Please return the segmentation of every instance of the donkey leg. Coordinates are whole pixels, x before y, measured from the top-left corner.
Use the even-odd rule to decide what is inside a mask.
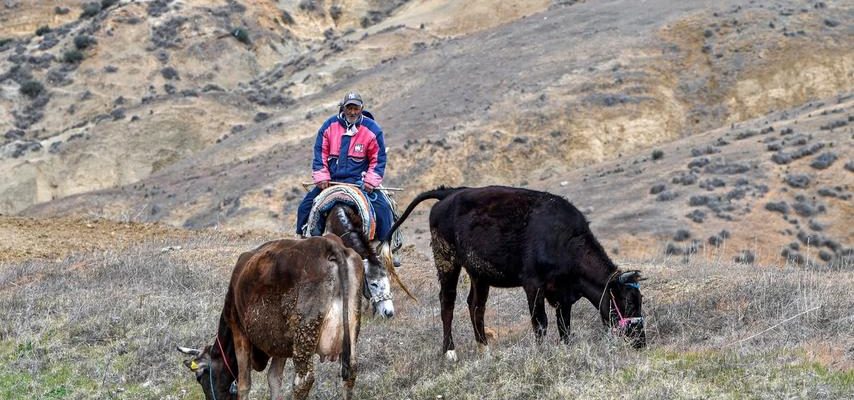
[[[481,351],[488,351],[488,345],[485,331],[484,320],[485,308],[490,289],[489,285],[473,280],[471,280],[471,287],[467,301],[468,303],[470,316],[472,323],[476,340],[480,346]]]
[[[525,290],[527,297],[528,305],[531,316],[532,327],[536,338],[537,344],[541,344],[547,330],[548,322],[547,316],[545,310],[544,294],[542,288],[526,286]]]

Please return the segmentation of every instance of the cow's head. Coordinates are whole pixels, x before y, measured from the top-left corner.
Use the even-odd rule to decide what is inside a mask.
[[[370,301],[374,315],[378,314],[383,318],[392,318],[394,315],[394,306],[392,300],[392,295],[390,281],[386,268],[379,262],[370,262],[368,258],[363,261],[365,273],[365,280],[364,295]],[[371,258],[376,259],[376,257]]]
[[[646,344],[644,325],[644,319],[642,311],[642,296],[640,292],[640,284],[641,278],[640,271],[634,270],[620,273],[609,280],[603,298],[603,305],[606,301],[609,306],[603,307],[603,321],[612,328],[615,333],[628,339],[634,348],[643,348]]]
[[[237,399],[236,382],[224,365],[223,359],[220,353],[212,355],[211,350],[212,346],[207,346],[202,350],[178,346],[177,350],[194,358],[192,358],[184,361],[184,365],[194,374],[197,381],[201,386],[207,400],[215,399],[219,400],[224,399]]]

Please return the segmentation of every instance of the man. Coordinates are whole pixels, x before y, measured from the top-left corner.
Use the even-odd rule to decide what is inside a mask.
[[[382,183],[385,169],[386,155],[382,129],[374,120],[363,114],[364,103],[361,96],[355,92],[349,92],[343,99],[339,113],[327,119],[318,131],[314,147],[314,154],[312,166],[312,175],[315,188],[309,191],[298,208],[297,223],[297,234],[302,236],[312,207],[313,201],[321,191],[329,187],[331,182],[349,183],[361,186],[373,206],[376,219],[375,238],[382,238],[388,233],[393,222],[392,209],[384,195],[372,192]]]

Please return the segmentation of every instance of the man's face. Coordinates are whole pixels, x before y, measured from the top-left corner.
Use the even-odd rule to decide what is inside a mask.
[[[354,104],[349,104],[344,107],[344,114],[346,119],[348,123],[355,123],[358,119],[362,111],[362,107]]]

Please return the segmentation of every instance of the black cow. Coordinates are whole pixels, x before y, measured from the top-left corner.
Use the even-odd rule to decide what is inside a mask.
[[[457,360],[451,329],[458,277],[462,268],[466,269],[471,281],[468,303],[476,341],[485,348],[487,341],[484,326],[484,311],[490,287],[523,287],[527,295],[532,325],[539,342],[545,334],[548,323],[544,305],[545,299],[555,308],[560,337],[565,344],[569,340],[571,307],[580,298],[586,298],[599,309],[603,323],[623,333],[637,349],[646,346],[639,287],[640,271],[620,271],[610,259],[591,232],[584,215],[565,199],[548,193],[509,187],[492,186],[481,188],[440,188],[422,193],[415,198],[392,228],[392,233],[400,226],[419,203],[428,199],[439,199],[430,212],[431,245],[438,273],[444,335],[443,351],[448,359]]]

